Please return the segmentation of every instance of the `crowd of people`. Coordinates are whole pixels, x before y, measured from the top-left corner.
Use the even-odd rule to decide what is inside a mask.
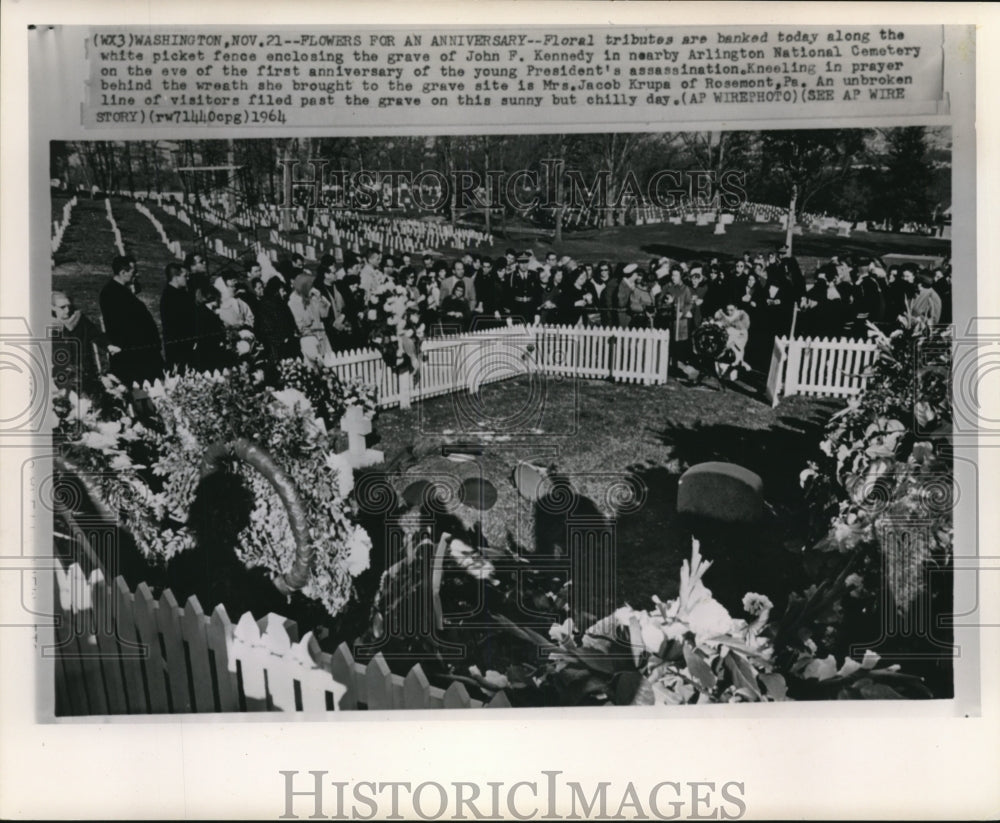
[[[321,359],[329,353],[367,346],[373,332],[370,299],[386,282],[402,288],[429,335],[442,334],[511,323],[665,329],[670,331],[672,364],[698,363],[695,331],[708,322],[725,329],[734,378],[741,370],[765,372],[776,336],[865,337],[870,323],[890,328],[905,311],[924,315],[934,323],[950,323],[950,266],[919,274],[914,266],[883,267],[876,259],[832,259],[818,268],[810,285],[786,247],[763,254],[746,253],[730,263],[674,260],[663,256],[642,262],[579,262],[551,251],[538,258],[531,250],[508,250],[498,258],[467,252],[450,260],[433,253],[392,257],[373,248],[364,254],[325,255],[312,267],[296,253],[271,266],[264,254],[210,275],[204,254],[195,253],[166,266],[159,304],[159,325],[136,292],[137,263],[130,255],[112,260],[112,276],[99,295],[103,329],[74,309],[67,293],[53,293],[52,312],[58,324],[57,345],[79,347],[79,353],[54,358],[55,364],[80,362],[83,385],[93,385],[101,370],[100,346],[108,351],[110,370],[126,384],[156,379],[167,371],[214,370],[231,365],[254,341],[272,363],[289,358]]]

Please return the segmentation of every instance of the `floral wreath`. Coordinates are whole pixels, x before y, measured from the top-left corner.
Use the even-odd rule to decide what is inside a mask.
[[[419,370],[421,344],[425,336],[425,324],[421,321],[418,304],[409,296],[406,288],[387,279],[370,293],[366,302],[364,318],[371,344],[380,351],[386,364],[398,373]]]

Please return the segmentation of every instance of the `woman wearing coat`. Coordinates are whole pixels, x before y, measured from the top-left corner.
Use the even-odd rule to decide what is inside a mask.
[[[747,314],[751,329],[757,330],[750,332],[746,350],[746,359],[753,368],[762,368],[764,357],[771,355],[766,350],[766,341],[760,329],[765,325],[762,318],[766,307],[764,295],[756,273],[749,273],[741,286],[737,286],[737,298],[735,303],[738,308]]]
[[[694,292],[683,282],[680,268],[673,268],[670,273],[670,280],[663,288],[659,296],[661,310],[660,315],[670,324],[666,326],[671,333],[670,358],[672,363],[686,360],[689,348],[690,324],[693,316],[694,302]]]
[[[563,289],[558,301],[560,323],[571,326],[583,324],[585,316],[591,313],[595,305],[594,293],[589,286],[586,269],[580,268],[575,271],[573,280]]]

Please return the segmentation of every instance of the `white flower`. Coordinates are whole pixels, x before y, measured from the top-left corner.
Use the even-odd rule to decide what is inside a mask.
[[[568,618],[561,624],[553,623],[549,630],[549,638],[558,643],[562,644],[572,639],[574,627],[572,618]]]
[[[116,455],[111,461],[110,465],[112,469],[119,470],[124,470],[129,468],[133,465],[131,460],[124,452]]]
[[[311,410],[311,403],[304,393],[297,389],[293,388],[287,388],[280,391],[273,390],[272,395],[283,405],[293,411],[304,411]]]
[[[449,552],[453,559],[460,563],[464,559],[469,557],[473,554],[473,550],[468,544],[458,539],[452,539],[449,544]]]
[[[251,349],[250,343],[245,340],[239,340],[236,344],[236,349],[237,353],[241,355],[245,355],[249,353]]]
[[[370,556],[372,545],[369,535],[362,527],[356,526],[348,542],[347,549],[346,565],[349,573],[355,577],[370,567]]]
[[[376,310],[372,309],[370,310],[369,310],[367,315],[369,320],[373,321],[376,320],[378,315]]]
[[[853,591],[863,589],[863,579],[858,573],[853,573],[844,578],[844,584],[847,589]]]
[[[509,685],[508,677],[494,670],[487,670],[483,676],[483,680],[491,687],[497,689],[506,689]]]
[[[729,633],[732,626],[732,619],[728,612],[723,606],[713,599],[702,599],[690,609],[686,618],[686,622],[698,638],[722,635]]]
[[[488,580],[493,577],[495,570],[494,565],[488,560],[483,559],[475,560],[470,558],[468,564],[464,563],[462,564],[465,568],[466,573],[473,577],[482,580]]]
[[[122,425],[120,421],[102,421],[97,423],[97,430],[101,433],[108,436],[116,436],[122,431]]]
[[[103,451],[109,451],[113,449],[117,446],[117,436],[99,431],[90,431],[85,433],[81,437],[81,443],[85,446],[92,449]]]
[[[755,616],[768,612],[773,608],[773,604],[767,596],[757,593],[749,592],[744,597],[742,601],[743,608],[746,613]]]
[[[637,612],[629,619],[637,624],[643,647],[648,652],[652,654],[659,654],[666,638],[663,629],[652,620],[647,612]]]
[[[818,658],[810,661],[803,671],[803,679],[809,679],[825,680],[834,676],[837,672],[836,662],[832,654],[823,659]]]
[[[354,472],[352,467],[346,458],[346,454],[329,454],[326,459],[326,465],[337,473],[338,477],[338,488],[341,496],[345,498],[350,494],[354,487]]]

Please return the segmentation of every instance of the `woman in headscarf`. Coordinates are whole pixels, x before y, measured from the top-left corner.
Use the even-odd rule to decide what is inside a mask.
[[[652,328],[655,309],[655,299],[651,291],[655,281],[654,275],[650,272],[646,272],[643,276],[636,279],[629,297],[629,310],[631,318],[630,326],[634,328]]]
[[[288,288],[280,276],[273,276],[265,283],[263,296],[259,303],[259,310],[256,316],[254,330],[268,357],[272,362],[292,358],[298,358],[301,353],[296,323],[287,302],[288,296]]]
[[[453,286],[450,294],[441,303],[441,324],[448,331],[464,332],[468,330],[471,317],[471,313],[466,296],[465,283],[459,279]]]
[[[219,295],[218,314],[219,318],[227,328],[232,329],[246,328],[251,330],[254,326],[254,315],[248,304],[236,295],[236,287],[239,281],[239,277],[234,271],[226,271],[214,281],[214,286]]]
[[[226,348],[226,326],[218,315],[218,306],[215,301],[218,292],[216,288],[210,285],[207,277],[200,276],[192,280],[191,285],[195,300],[195,340],[191,357],[191,366],[194,370],[203,372],[220,370],[228,367],[235,362],[235,353]]]

